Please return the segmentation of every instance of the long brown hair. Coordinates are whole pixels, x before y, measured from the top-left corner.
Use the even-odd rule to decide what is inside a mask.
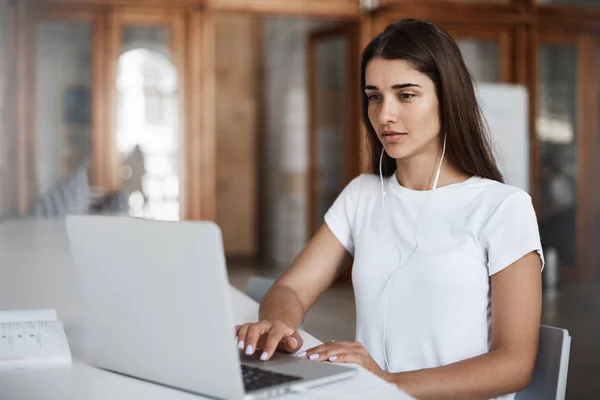
[[[446,157],[451,164],[465,173],[503,182],[503,178],[497,167],[491,148],[486,127],[476,98],[471,76],[465,64],[459,48],[452,38],[441,28],[430,22],[411,19],[407,19],[388,26],[386,30],[373,39],[363,52],[361,64],[361,89],[365,88],[365,76],[367,64],[374,58],[407,61],[413,68],[429,77],[435,85],[438,99],[441,131],[447,138]],[[368,115],[368,99],[363,91],[362,98],[362,115],[371,149],[371,163],[373,172],[379,175],[379,162],[383,147],[370,122]],[[385,154],[382,167],[382,174],[389,177],[396,170],[396,160]]]

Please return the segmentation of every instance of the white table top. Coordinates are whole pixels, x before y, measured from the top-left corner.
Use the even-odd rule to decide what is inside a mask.
[[[64,221],[27,220],[0,223],[0,310],[53,308],[57,310],[58,318],[63,322],[74,359],[72,366],[39,369],[0,371],[0,399],[5,400],[109,400],[130,399],[159,400],[197,400],[203,397],[98,369],[81,362],[81,310],[76,293],[75,277],[68,250]],[[412,399],[407,395],[362,368],[356,377],[300,394],[288,395],[285,399],[316,398],[358,399],[363,398],[394,399]],[[231,294],[236,324],[257,319],[257,303],[232,287]],[[301,332],[306,347],[312,347],[320,342],[305,332]]]

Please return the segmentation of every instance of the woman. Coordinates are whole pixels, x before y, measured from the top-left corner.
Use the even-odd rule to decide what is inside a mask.
[[[266,295],[260,306],[260,322],[237,327],[238,347],[252,355],[259,346],[262,360],[269,360],[276,348],[295,353],[303,344],[297,330],[314,302],[336,280],[346,254],[354,255],[353,276],[357,315],[356,342],[330,342],[299,354],[312,360],[339,363],[356,363],[420,399],[463,398],[486,399],[502,396],[508,399],[528,385],[536,358],[541,309],[541,270],[543,262],[537,222],[529,194],[504,184],[491,153],[469,73],[456,43],[438,26],[424,21],[406,20],[390,26],[367,46],[362,57],[363,115],[371,146],[374,175],[362,175],[350,182],[326,214],[324,225]]]

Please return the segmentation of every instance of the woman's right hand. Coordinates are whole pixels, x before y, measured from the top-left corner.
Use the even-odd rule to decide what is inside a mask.
[[[248,323],[241,325],[235,327],[238,349],[245,352],[245,354],[250,355],[254,354],[257,349],[261,349],[262,351],[260,359],[264,361],[269,360],[272,356],[276,349],[282,350],[289,353],[293,353],[299,350],[303,346],[303,341],[299,333],[284,322],[280,321],[275,321],[263,320],[255,323]]]

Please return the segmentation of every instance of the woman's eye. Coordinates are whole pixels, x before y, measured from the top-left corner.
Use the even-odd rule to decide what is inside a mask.
[[[370,102],[374,102],[379,100],[380,98],[381,97],[377,94],[371,94],[367,96],[368,101]]]
[[[404,100],[410,100],[413,96],[414,98],[414,94],[410,93],[401,93],[399,97]]]

